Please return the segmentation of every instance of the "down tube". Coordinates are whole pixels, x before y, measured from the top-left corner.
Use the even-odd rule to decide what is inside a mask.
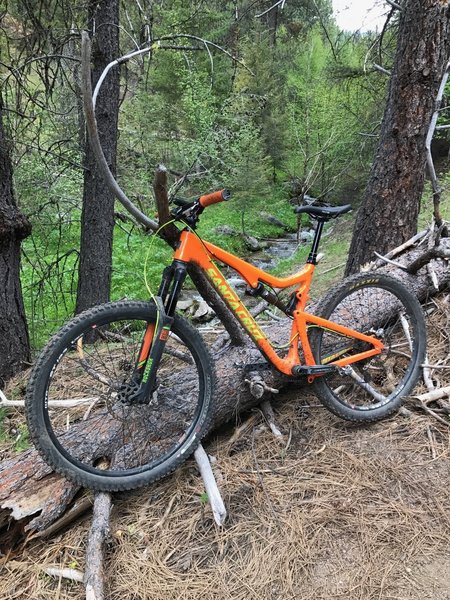
[[[246,331],[256,344],[266,358],[279,370],[287,375],[291,375],[292,364],[288,364],[278,356],[266,336],[240,299],[234,290],[230,287],[225,278],[213,262],[204,270],[206,275],[230,309],[236,316],[243,326]]]

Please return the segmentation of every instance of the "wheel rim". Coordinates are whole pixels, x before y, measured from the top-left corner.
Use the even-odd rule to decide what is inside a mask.
[[[121,389],[129,382],[135,367],[147,321],[137,317],[92,323],[77,334],[55,362],[50,374],[46,388],[44,406],[46,429],[55,447],[70,464],[94,475],[113,477],[129,476],[158,468],[183,450],[195,433],[201,410],[201,401],[205,384],[197,354],[179,332],[170,333],[157,375],[157,389],[147,404],[129,404],[119,398]]]

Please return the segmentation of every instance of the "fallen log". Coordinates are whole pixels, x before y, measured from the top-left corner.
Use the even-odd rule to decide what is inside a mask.
[[[0,551],[4,553],[16,542],[24,537],[43,536],[48,528],[54,533],[52,526],[73,504],[80,490],[78,486],[55,474],[40,458],[36,451],[31,449],[26,451],[11,459],[0,464]],[[250,385],[245,380],[252,377],[241,368],[246,364],[261,361],[261,355],[250,341],[244,346],[229,346],[218,352],[216,366],[218,376],[217,407],[214,420],[214,429],[231,420],[236,420],[238,414],[250,409],[268,398],[272,389],[282,389],[293,382],[279,374],[269,371],[258,372],[253,388],[259,391],[265,387],[268,392],[252,394]],[[426,269],[422,267],[415,275],[408,273],[406,267],[418,259],[425,250],[421,247],[406,252],[395,260],[405,268],[400,268],[391,264],[385,264],[378,269],[396,276],[422,301],[436,292]],[[450,284],[450,270],[448,262],[445,258],[433,259],[433,269],[437,276],[440,289],[448,288]],[[274,323],[267,330],[268,335],[277,342],[284,342],[290,323],[286,320]],[[450,239],[444,238],[440,245],[442,251],[448,251],[450,247]],[[78,515],[79,511],[74,510],[74,516]],[[67,519],[63,519],[63,524],[67,525]]]

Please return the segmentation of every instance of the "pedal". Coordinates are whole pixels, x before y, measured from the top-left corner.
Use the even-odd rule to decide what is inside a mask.
[[[292,368],[292,374],[295,376],[305,376],[324,375],[333,373],[337,372],[337,367],[330,365],[315,365],[311,366],[301,365],[297,365]]]

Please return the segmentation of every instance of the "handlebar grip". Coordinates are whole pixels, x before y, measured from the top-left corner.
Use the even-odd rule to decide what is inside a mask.
[[[200,205],[204,208],[213,204],[215,204],[220,202],[229,200],[231,196],[231,191],[224,189],[223,190],[217,191],[200,197],[199,200]]]

